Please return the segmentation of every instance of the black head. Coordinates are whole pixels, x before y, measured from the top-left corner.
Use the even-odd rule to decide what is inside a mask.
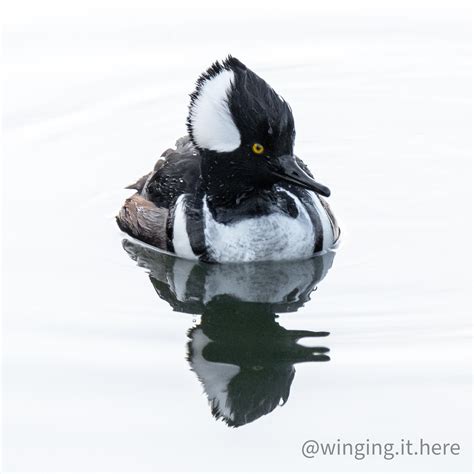
[[[191,95],[191,101],[187,123],[188,131],[195,146],[200,150],[203,157],[203,179],[221,184],[232,178],[253,188],[268,188],[279,181],[289,181],[328,197],[330,190],[316,182],[298,166],[293,151],[295,136],[294,118],[290,106],[267,83],[237,59],[230,56],[224,61],[215,63],[198,79],[196,89]]]

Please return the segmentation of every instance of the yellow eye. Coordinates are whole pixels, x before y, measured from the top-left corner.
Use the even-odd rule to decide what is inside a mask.
[[[252,151],[256,154],[262,154],[264,151],[264,146],[258,143],[254,143],[252,146]]]

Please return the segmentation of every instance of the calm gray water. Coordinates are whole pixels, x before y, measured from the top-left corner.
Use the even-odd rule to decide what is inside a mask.
[[[342,12],[326,7],[311,11],[284,8],[224,10],[166,10],[143,4],[107,10],[86,2],[74,7],[12,9],[5,28],[4,173],[4,471],[292,470],[469,470],[470,454],[470,246],[471,60],[469,16],[460,8],[409,9],[398,2],[383,11],[369,1],[354,10],[349,1]],[[249,65],[290,102],[296,118],[296,152],[332,191],[331,205],[343,228],[343,242],[337,253],[305,262],[210,268],[167,257],[125,240],[113,219],[129,192],[122,188],[152,168],[157,157],[184,133],[187,97],[198,74],[214,60],[230,52]],[[398,443],[400,439],[461,444],[459,456],[399,456],[389,461],[380,456],[321,456],[307,460],[300,451],[304,441]]]

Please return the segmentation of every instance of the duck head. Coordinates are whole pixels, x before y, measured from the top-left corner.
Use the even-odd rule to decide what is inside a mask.
[[[205,183],[210,187],[245,190],[254,189],[268,189],[278,182],[285,181],[302,187],[327,197],[331,194],[328,188],[314,180],[304,165],[293,154],[295,135],[295,127],[293,115],[290,107],[267,83],[234,57],[229,56],[225,61],[215,63],[197,79],[196,90],[192,93],[187,122],[188,131],[194,144],[202,154],[202,176]]]

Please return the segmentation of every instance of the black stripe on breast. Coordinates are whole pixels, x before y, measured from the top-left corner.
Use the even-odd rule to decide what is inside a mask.
[[[328,204],[323,198],[318,195],[317,196],[328,216],[331,225],[333,237],[335,242],[339,239],[340,235],[340,229],[338,225],[337,221]]]
[[[318,213],[313,200],[310,195],[308,191],[298,186],[289,185],[287,189],[291,193],[295,195],[301,202],[307,211],[313,226],[315,237],[314,252],[318,252],[322,251],[323,247],[323,233],[322,222],[320,217]]]
[[[175,253],[173,242],[174,235],[173,230],[175,214],[176,205],[174,205],[170,208],[166,226],[167,246],[166,250],[172,253]]]
[[[185,205],[184,207],[186,215],[186,230],[188,234],[190,244],[194,254],[203,260],[208,260],[204,231],[203,203],[204,193],[200,192],[193,195],[195,196],[188,195],[185,201]]]

